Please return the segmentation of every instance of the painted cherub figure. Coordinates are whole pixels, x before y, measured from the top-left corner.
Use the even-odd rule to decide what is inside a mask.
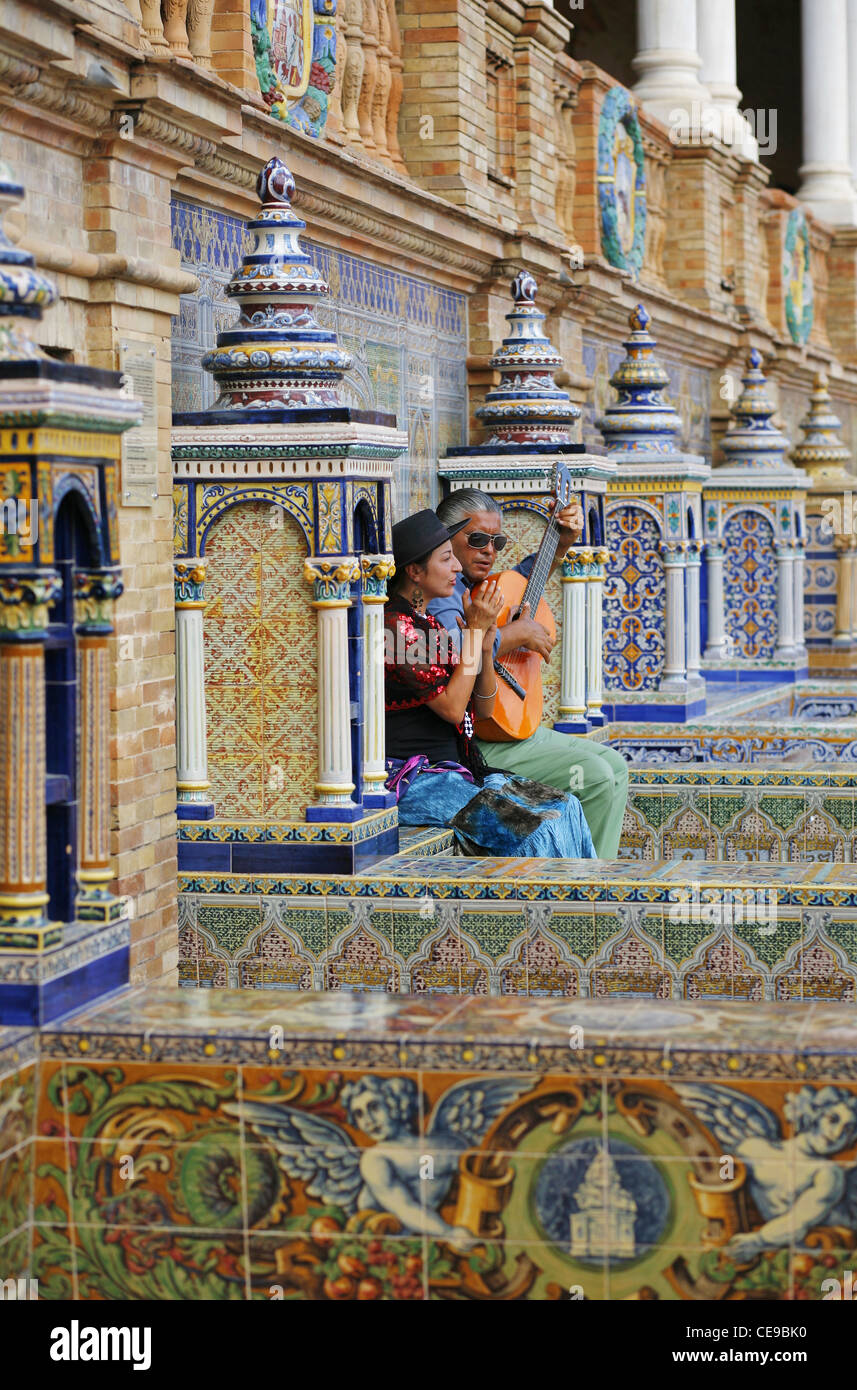
[[[783,1110],[795,1133],[784,1140],[776,1114],[754,1098],[720,1085],[686,1084],[675,1088],[729,1153],[740,1159],[749,1169],[749,1190],[764,1223],[757,1231],[736,1233],[724,1250],[741,1263],[764,1251],[801,1241],[812,1228],[825,1224],[841,1224],[853,1229],[857,1215],[857,1166],[830,1162],[830,1156],[851,1147],[857,1140],[857,1096],[844,1088],[830,1085],[816,1089],[806,1086],[786,1097]]]
[[[433,1236],[465,1252],[479,1242],[471,1231],[451,1225],[439,1214],[463,1152],[477,1145],[504,1108],[532,1085],[532,1078],[515,1077],[458,1083],[445,1092],[432,1111],[423,1134],[418,1133],[419,1092],[412,1078],[367,1075],[342,1087],[340,1099],[348,1121],[374,1142],[371,1146],[357,1146],[339,1123],[290,1105],[247,1101],[223,1109],[242,1118],[252,1131],[272,1142],[282,1168],[290,1178],[303,1180],[307,1195],[341,1207],[350,1214],[367,1210],[388,1212],[397,1218],[405,1233]]]

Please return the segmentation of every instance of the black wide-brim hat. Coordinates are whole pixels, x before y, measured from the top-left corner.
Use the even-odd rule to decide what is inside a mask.
[[[406,565],[422,559],[446,543],[469,523],[469,517],[447,528],[432,510],[425,509],[395,524],[392,529],[393,552],[396,569],[400,574]]]

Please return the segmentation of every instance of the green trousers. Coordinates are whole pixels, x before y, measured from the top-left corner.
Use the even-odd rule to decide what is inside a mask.
[[[581,736],[559,732],[542,726],[527,740],[505,742],[477,741],[488,766],[545,783],[564,791],[572,791],[580,800],[592,837],[597,856],[603,859],[615,858],[618,851],[629,780],[629,767],[624,758],[614,750]]]

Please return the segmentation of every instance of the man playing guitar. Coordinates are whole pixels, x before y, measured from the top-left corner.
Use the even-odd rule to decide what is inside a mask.
[[[489,766],[573,792],[581,802],[599,858],[616,858],[628,788],[628,765],[618,752],[584,737],[563,733],[541,725],[531,737],[519,741],[501,742],[478,740],[481,752]],[[502,512],[493,497],[469,487],[452,493],[437,507],[437,514],[447,527],[468,518],[468,523],[452,539],[453,550],[462,567],[453,596],[432,601],[427,609],[455,637],[470,590],[489,576],[507,539],[502,532]],[[549,661],[554,643],[546,629],[532,618],[526,604],[518,618],[499,629],[494,652],[495,660],[516,649],[527,648]],[[584,525],[580,502],[575,498],[556,515],[561,534],[551,573],[561,564],[568,548],[580,539]],[[527,576],[535,558],[529,555],[516,569]]]

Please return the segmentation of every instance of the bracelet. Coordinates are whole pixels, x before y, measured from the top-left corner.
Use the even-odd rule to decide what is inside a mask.
[[[492,698],[496,695],[498,688],[498,683],[495,682],[495,685],[492,691],[482,694],[476,692],[475,698],[480,699],[485,699]]]

